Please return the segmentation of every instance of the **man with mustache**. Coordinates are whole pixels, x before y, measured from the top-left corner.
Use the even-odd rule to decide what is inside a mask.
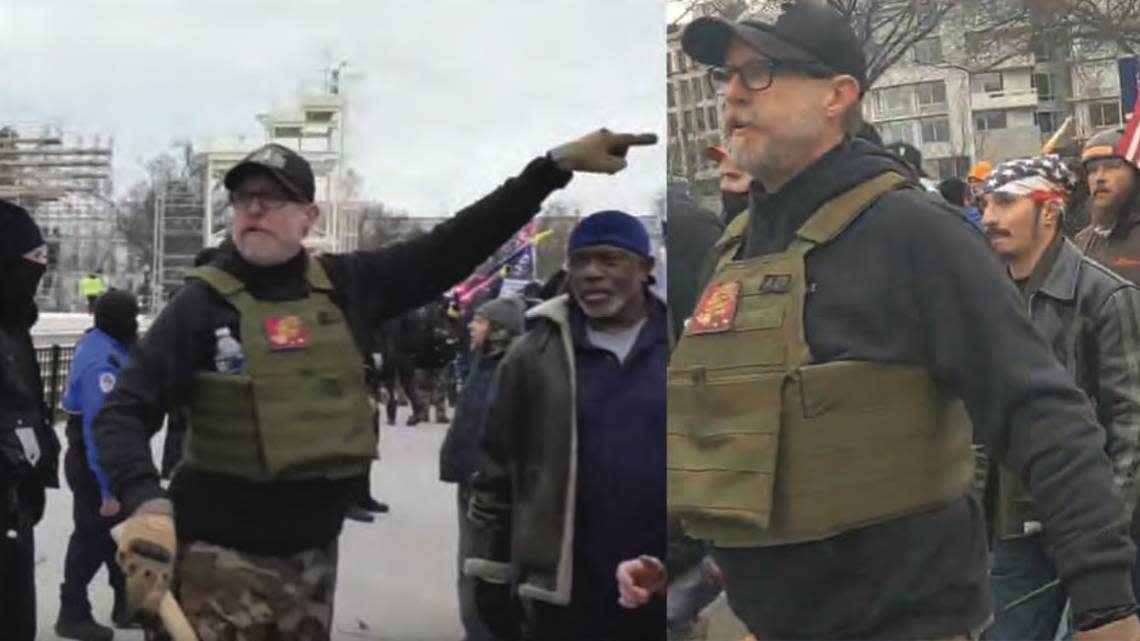
[[[232,244],[208,265],[191,271],[189,282],[155,320],[105,402],[93,428],[100,462],[125,513],[117,555],[127,574],[127,607],[129,614],[152,618],[167,588],[173,590],[201,639],[329,639],[332,621],[337,541],[348,506],[359,498],[360,483],[376,453],[377,436],[364,378],[364,356],[372,330],[385,320],[431,301],[469,273],[534,215],[547,195],[568,183],[574,171],[614,173],[625,167],[628,147],[655,142],[653,135],[616,134],[603,129],[561,146],[528,164],[522,173],[418,239],[379,250],[311,256],[302,243],[319,218],[313,173],[306,159],[282,145],[267,145],[253,152],[228,172],[224,180],[234,212]],[[160,486],[148,445],[164,413],[181,406],[189,413],[183,458],[166,493]]]
[[[898,159],[856,138],[867,81],[865,56],[850,25],[823,1],[789,3],[774,24],[750,17],[735,23],[705,17],[688,24],[681,45],[692,59],[711,66],[710,79],[723,91],[725,131],[734,160],[763,184],[766,193],[726,229],[703,297],[671,359],[668,383],[669,507],[692,537],[711,540],[732,609],[759,639],[930,639],[975,637],[988,624],[991,610],[985,518],[978,500],[967,493],[973,479],[972,426],[995,458],[1026,482],[1076,615],[1077,638],[1140,639],[1129,575],[1135,554],[1122,501],[1103,448],[1105,436],[1088,402],[1028,320],[1022,302],[978,230],[939,199],[929,198]]]
[[[661,558],[665,551],[665,373],[669,341],[665,304],[651,292],[653,261],[648,234],[638,219],[620,211],[601,211],[581,220],[568,238],[568,292],[528,311],[536,325],[519,339],[500,363],[485,420],[482,463],[473,478],[470,515],[482,540],[464,568],[479,579],[475,597],[482,617],[501,639],[522,638],[534,641],[663,641],[665,625],[663,598],[635,611],[621,607],[613,574],[621,561],[643,554]],[[510,616],[516,594],[526,612],[522,617]]]
[[[1135,364],[1140,357],[1140,289],[1084,255],[1061,233],[1065,204],[1076,183],[1076,176],[1055,156],[1006,161],[996,168],[986,183],[983,226],[997,255],[1003,260],[1024,301],[1031,320],[1066,371],[1093,402],[1098,425],[1104,430],[1105,451],[1113,465],[1113,480],[1130,507],[1135,505],[1135,479],[1140,441],[1140,369]],[[985,632],[986,639],[1053,639],[1065,605],[1067,591],[1056,583],[1057,570],[1043,542],[1041,521],[1021,480],[1005,465],[989,477],[996,486],[992,575],[995,623]]]
[[[1090,224],[1075,237],[1076,244],[1082,251],[1132,282],[1140,285],[1140,168],[1122,156],[1118,150],[1123,134],[1123,130],[1110,130],[1095,135],[1085,144],[1081,158],[1085,168],[1090,195],[1086,202],[1090,212]]]

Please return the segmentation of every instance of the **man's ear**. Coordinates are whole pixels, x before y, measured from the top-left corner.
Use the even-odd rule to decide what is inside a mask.
[[[304,230],[304,234],[306,238],[315,226],[320,217],[320,208],[315,204],[310,204],[305,211],[305,215],[307,220],[307,224]]]

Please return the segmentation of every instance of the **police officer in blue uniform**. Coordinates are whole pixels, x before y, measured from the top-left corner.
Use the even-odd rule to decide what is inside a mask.
[[[93,618],[87,592],[88,585],[100,567],[105,565],[115,597],[112,620],[117,627],[128,627],[124,599],[124,574],[115,561],[116,548],[109,531],[121,519],[119,502],[111,492],[109,482],[98,462],[95,444],[91,436],[91,427],[107,393],[115,388],[119,369],[127,363],[129,349],[137,340],[139,308],[134,295],[121,290],[111,290],[101,296],[94,305],[94,324],[77,343],[63,402],[64,410],[71,414],[67,427],[68,450],[64,461],[65,475],[74,495],[73,507],[74,529],[69,541],[65,560],[60,609],[55,629],[59,637],[83,641],[111,641],[114,635],[111,629],[97,623]]]

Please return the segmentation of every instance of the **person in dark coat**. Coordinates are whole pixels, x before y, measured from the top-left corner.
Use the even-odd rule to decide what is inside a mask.
[[[667,192],[668,219],[666,228],[667,274],[666,283],[672,334],[674,338],[679,337],[685,321],[695,307],[700,293],[699,276],[711,250],[723,232],[724,224],[715,214],[702,208],[680,188],[673,186]]]
[[[545,641],[664,641],[665,603],[659,598],[634,611],[621,607],[614,577],[620,561],[640,555],[665,556],[665,372],[669,345],[666,305],[651,292],[653,261],[647,232],[638,219],[620,211],[604,211],[582,219],[568,238],[568,295],[552,299],[527,312],[539,322],[518,339],[500,363],[486,417],[480,465],[473,479],[469,514],[476,525],[476,553],[466,559],[464,570],[479,579],[475,589],[478,610],[497,635]]]
[[[0,200],[0,370],[0,631],[5,641],[33,641],[36,637],[36,604],[34,527],[43,517],[46,501],[46,488],[57,488],[60,444],[52,428],[43,395],[44,390],[30,332],[38,317],[34,297],[47,265],[47,247],[39,229],[25,209]]]
[[[492,382],[499,363],[513,340],[523,332],[523,303],[515,297],[488,300],[477,308],[469,325],[471,340],[472,365],[459,396],[453,419],[440,451],[440,481],[457,484],[459,533],[458,584],[460,615],[466,634],[466,641],[492,641],[496,638],[486,627],[475,608],[474,597],[475,579],[463,574],[463,560],[473,552],[471,530],[472,526],[465,513],[471,492],[471,478],[478,466],[483,435],[483,421],[490,398]]]

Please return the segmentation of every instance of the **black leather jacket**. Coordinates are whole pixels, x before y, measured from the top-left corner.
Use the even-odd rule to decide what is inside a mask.
[[[1112,462],[1115,481],[1130,508],[1137,504],[1136,477],[1140,444],[1140,289],[1106,267],[1083,255],[1071,241],[1062,240],[1051,263],[1029,280],[1039,279],[1039,284],[1028,286],[1025,294],[1029,316],[1061,363],[1091,400],[1099,423],[1106,432],[1105,450]],[[1027,517],[1005,525],[1000,533],[1009,536],[1026,533],[1023,521],[1031,520]]]

